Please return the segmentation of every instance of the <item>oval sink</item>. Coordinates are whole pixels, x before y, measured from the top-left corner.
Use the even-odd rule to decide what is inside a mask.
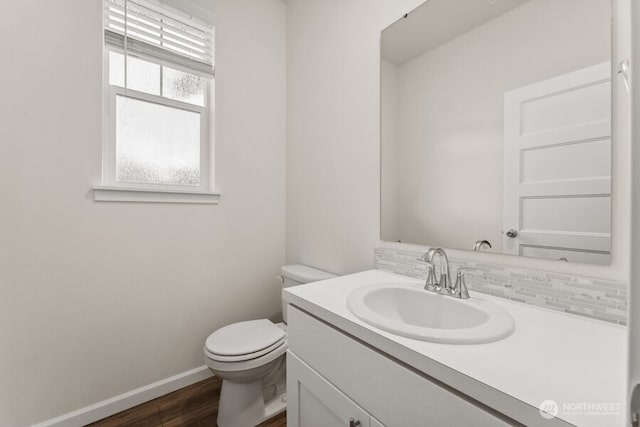
[[[500,340],[510,335],[515,330],[513,319],[509,313],[496,304],[482,298],[473,296],[469,299],[463,300],[424,290],[420,284],[402,283],[389,284],[385,283],[361,287],[351,292],[347,299],[347,305],[351,312],[361,320],[373,326],[394,334],[420,340],[444,343],[465,344],[485,343]]]

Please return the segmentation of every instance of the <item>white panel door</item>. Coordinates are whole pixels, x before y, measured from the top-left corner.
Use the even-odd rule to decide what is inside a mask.
[[[370,415],[358,406],[354,402],[323,378],[310,367],[292,353],[288,351],[287,358],[287,425],[291,427],[370,427]],[[379,423],[373,425],[382,426]]]
[[[505,253],[601,264],[610,264],[611,192],[611,63],[606,62],[505,93],[504,102],[504,180],[503,249]]]

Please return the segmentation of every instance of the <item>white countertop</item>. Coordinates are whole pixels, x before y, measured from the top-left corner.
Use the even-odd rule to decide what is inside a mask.
[[[465,345],[425,342],[399,336],[377,329],[356,318],[347,308],[346,299],[350,291],[362,286],[378,283],[420,283],[417,279],[377,270],[372,270],[333,279],[285,289],[284,298],[289,302],[410,366],[527,425],[567,425],[559,420],[581,427],[624,426],[626,352],[626,328],[621,326],[471,292],[471,298],[483,298],[499,305],[511,314],[515,322],[515,332],[506,339],[492,343]],[[539,405],[546,400],[556,401],[560,409],[557,418],[549,423],[537,413]],[[584,404],[607,404],[610,406],[584,408]]]

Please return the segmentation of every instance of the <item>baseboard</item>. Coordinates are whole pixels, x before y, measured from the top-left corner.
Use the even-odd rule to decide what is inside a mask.
[[[212,373],[207,366],[202,366],[176,375],[102,401],[68,413],[55,418],[44,421],[34,425],[33,427],[77,427],[92,423],[138,405],[211,377]]]

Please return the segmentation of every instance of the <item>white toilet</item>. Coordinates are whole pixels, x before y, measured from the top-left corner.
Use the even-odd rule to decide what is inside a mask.
[[[223,380],[218,412],[217,422],[219,427],[243,427],[254,426],[286,409],[285,353],[287,349],[286,328],[286,304],[283,300],[283,313],[284,323],[276,324],[267,319],[252,320],[231,324],[217,330],[207,338],[204,349],[206,363],[212,372]],[[331,278],[335,275],[303,265],[288,265],[281,268],[282,288]]]

